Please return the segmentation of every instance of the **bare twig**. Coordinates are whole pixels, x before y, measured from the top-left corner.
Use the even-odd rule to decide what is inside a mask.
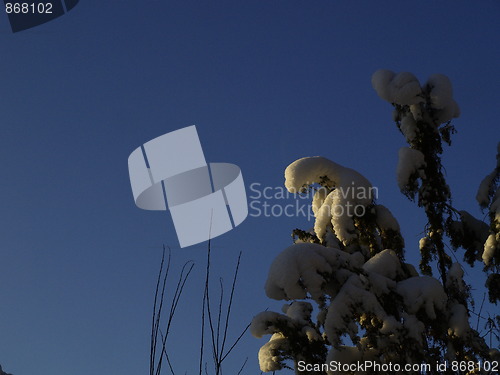
[[[248,360],[248,357],[246,357],[246,358],[240,369],[237,374],[238,375],[240,375],[244,368]]]
[[[217,350],[216,351],[217,353],[216,358],[220,358],[219,357],[218,347],[219,349],[220,332],[221,322],[222,310],[224,293],[223,280],[222,278],[219,278],[220,290],[220,294],[218,310],[217,324],[216,335],[216,346]]]
[[[223,342],[222,343],[221,354],[223,354],[225,344],[227,336],[228,327],[229,325],[229,321],[233,299],[235,288],[238,273],[242,254],[241,250],[238,256],[238,257],[238,258],[233,280],[229,302],[227,312],[225,323]]]
[[[485,294],[484,292],[482,301],[478,315],[477,323],[476,327],[476,331],[480,330],[479,329],[479,322],[481,317],[481,313],[483,308],[486,296],[486,292]]]
[[[219,278],[220,290],[217,315],[213,314],[210,301],[211,243],[209,239],[208,246],[205,282],[202,302],[201,323],[201,336],[199,364],[199,375],[208,374],[208,363],[204,360],[205,350],[205,330],[207,322],[210,330],[211,348],[214,365],[215,375],[222,375],[222,364],[238,343],[249,328],[249,323],[232,345],[226,350],[230,319],[241,258],[242,253],[239,254],[227,304],[224,309],[224,286],[223,279]],[[167,342],[172,326],[174,317],[185,286],[194,266],[193,261],[188,261],[184,264],[178,277],[177,284],[173,292],[164,331],[160,328],[163,316],[163,308],[166,297],[167,281],[170,272],[171,258],[171,252],[168,248],[168,256],[164,245],[155,291],[152,320],[151,335],[150,364],[150,375],[160,375],[164,359],[167,363],[169,370],[172,375],[176,374],[167,349]],[[237,373],[241,374],[247,362],[247,358]],[[158,356],[158,345],[161,345],[161,352]]]
[[[159,271],[155,291],[153,308],[151,338],[150,357],[150,375],[160,375],[164,357],[167,361],[172,375],[176,375],[166,349],[166,344],[172,322],[186,282],[194,266],[193,261],[188,261],[184,264],[180,273],[175,291],[170,304],[170,308],[165,333],[163,333],[160,328],[167,281],[170,272],[171,258],[171,252],[169,247],[166,269],[164,270],[166,247],[163,246],[162,258]],[[157,360],[158,333],[161,337],[161,352]]]
[[[166,282],[167,277],[169,272],[171,256],[170,249],[169,250],[169,255],[168,259],[167,268],[163,279],[163,283],[161,292],[160,305],[157,312],[157,307],[159,288],[160,282],[162,277],[163,269],[165,258],[165,246],[163,246],[162,259],[161,258],[160,270],[158,274],[157,282],[155,292],[152,321],[151,343],[150,352],[150,375],[154,375],[155,373],[156,350],[158,333],[159,329],[159,324],[161,313]]]

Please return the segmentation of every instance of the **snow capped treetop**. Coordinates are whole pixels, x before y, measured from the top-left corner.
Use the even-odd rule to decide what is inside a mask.
[[[402,72],[397,74],[389,70],[384,70],[382,69],[375,72],[372,76],[372,86],[380,97],[388,102],[403,105],[411,105],[423,102],[422,91],[420,84],[416,77],[412,73],[406,72]]]
[[[413,118],[417,121],[421,120],[423,115],[423,108],[432,119],[436,126],[447,122],[460,115],[460,110],[458,105],[453,98],[453,94],[451,82],[447,76],[440,74],[431,75],[426,83],[422,88],[416,77],[411,73],[407,72],[395,73],[389,70],[382,69],[375,72],[372,76],[372,86],[381,98],[393,104],[403,106],[409,106],[409,110]],[[410,131],[404,131],[407,138],[413,134],[413,129]]]
[[[294,193],[302,191],[306,186],[322,182],[324,176],[333,183],[336,188],[343,190],[352,189],[353,187],[357,189],[361,188],[371,192],[372,187],[371,183],[362,175],[356,171],[336,163],[323,157],[315,156],[317,157],[307,157],[299,159],[289,165],[285,171],[285,186],[289,192]],[[367,197],[360,199],[359,203],[370,204],[373,198]]]
[[[285,171],[285,186],[291,193],[305,191],[307,187],[316,183],[324,186],[313,197],[313,210],[315,217],[314,232],[322,243],[327,233],[327,227],[331,224],[338,239],[346,245],[356,237],[356,231],[353,220],[353,216],[363,212],[365,207],[371,204],[376,197],[377,191],[365,177],[356,171],[342,166],[323,157],[307,157],[298,160],[289,165]],[[354,208],[359,209],[356,213]]]

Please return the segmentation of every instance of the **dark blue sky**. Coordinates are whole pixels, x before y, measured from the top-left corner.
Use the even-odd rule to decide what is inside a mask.
[[[241,168],[246,185],[282,186],[284,168],[298,157],[321,155],[363,173],[379,190],[379,202],[389,207],[399,219],[406,237],[408,259],[416,263],[419,237],[425,222],[419,210],[398,192],[395,177],[398,149],[406,144],[391,120],[391,105],[378,98],[370,83],[371,73],[380,68],[413,72],[424,82],[433,72],[449,75],[463,115],[457,120],[453,147],[445,151],[444,163],[456,206],[481,216],[474,199],[479,182],[493,167],[499,133],[499,1],[337,1],[333,0],[185,1],[82,1],[70,13],[47,24],[13,35],[4,14],[0,19],[0,71],[2,76],[0,111],[0,215],[0,364],[16,375],[138,374],[147,372],[150,316],[155,279],[163,242],[172,246],[175,273],[188,258],[196,261],[193,277],[188,283],[172,339],[176,370],[194,374],[197,367],[199,319],[206,244],[179,250],[171,219],[164,213],[142,211],[134,206],[127,170],[127,156],[142,143],[170,131],[196,123],[207,161],[235,163]],[[231,334],[235,335],[257,312],[282,305],[265,298],[263,287],[269,266],[276,255],[291,243],[291,229],[311,226],[302,217],[282,218],[249,217],[240,227],[213,241],[213,273],[228,280],[240,249],[243,256]],[[250,357],[244,374],[257,374],[257,349],[266,342],[247,336],[235,354],[236,364]]]

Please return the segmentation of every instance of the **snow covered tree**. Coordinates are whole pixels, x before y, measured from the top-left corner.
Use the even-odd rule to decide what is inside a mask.
[[[398,186],[403,193],[425,211],[427,222],[424,227],[425,235],[419,242],[420,254],[420,274],[412,265],[405,262],[405,243],[400,232],[400,226],[388,208],[376,202],[376,190],[363,175],[322,157],[307,157],[294,162],[285,169],[285,186],[291,192],[312,192],[312,209],[315,217],[314,228],[310,231],[294,230],[294,243],[278,255],[271,265],[265,289],[268,298],[287,301],[282,313],[266,311],[254,317],[251,327],[253,336],[271,335],[270,340],[258,351],[261,371],[267,372],[290,368],[297,374],[397,374],[464,374],[499,373],[500,351],[487,345],[483,337],[470,325],[472,297],[460,262],[453,263],[447,248],[449,243],[456,251],[464,250],[463,259],[467,264],[481,263],[487,276],[486,283],[491,303],[496,304],[500,299],[500,192],[498,186],[500,171],[500,143],[495,170],[481,182],[477,198],[480,206],[489,212],[489,225],[452,206],[450,189],[442,172],[441,156],[444,143],[451,144],[451,135],[456,132],[450,121],[459,115],[459,107],[453,98],[450,80],[444,75],[432,75],[423,86],[413,74],[379,70],[372,76],[372,85],[380,97],[394,106],[394,121],[410,147],[400,148],[397,175]],[[500,324],[498,315],[489,323]]]

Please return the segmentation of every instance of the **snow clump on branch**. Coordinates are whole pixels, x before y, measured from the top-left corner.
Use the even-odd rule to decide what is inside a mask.
[[[324,185],[316,193],[313,200],[313,211],[315,215],[315,221],[314,230],[318,238],[322,240],[326,234],[328,223],[331,222],[334,231],[339,240],[346,244],[356,237],[356,232],[352,216],[362,216],[367,206],[371,204],[376,196],[376,190],[366,178],[356,171],[342,166],[323,157],[308,157],[297,160],[288,166],[285,171],[285,185],[290,193],[305,192],[313,184]]]

